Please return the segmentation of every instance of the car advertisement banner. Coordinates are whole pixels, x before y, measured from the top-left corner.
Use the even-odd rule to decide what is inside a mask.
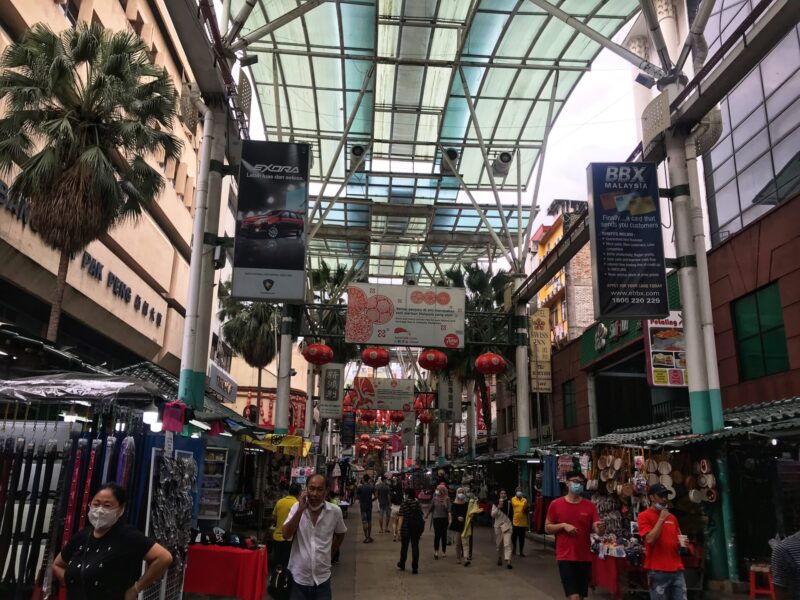
[[[346,341],[350,343],[376,344],[394,346],[406,346],[456,348],[464,348],[465,290],[460,288],[436,287],[423,287],[403,285],[354,284],[348,287],[348,306],[345,333]]]
[[[552,393],[551,351],[552,347],[551,335],[550,312],[549,308],[539,308],[529,319],[529,339],[531,355],[530,362],[531,392]]]
[[[402,446],[408,446],[413,447],[415,444],[416,414],[412,411],[404,411],[404,419],[401,425]]]
[[[242,146],[233,266],[232,297],[242,299],[272,301],[303,301],[305,297],[305,217],[307,209],[309,148],[307,144],[284,143],[244,140]]]
[[[672,310],[666,319],[649,320],[645,322],[645,352],[646,356],[648,381],[650,385],[661,387],[688,387],[686,357],[686,350],[683,327],[682,312]]]
[[[366,410],[370,409],[381,410],[395,410],[408,411],[413,409],[414,391],[414,380],[359,377],[354,377],[353,388],[357,394],[353,406],[354,410]]]
[[[343,410],[344,388],[344,373],[345,365],[336,363],[329,363],[321,366],[320,387],[319,412],[321,419],[341,419]]]
[[[438,379],[436,420],[440,423],[462,423],[462,409],[461,405],[462,387],[461,383],[458,379],[450,377],[443,376]]]
[[[591,163],[587,169],[589,192],[589,214],[595,319],[618,318],[651,319],[665,317],[669,314],[656,163]]]

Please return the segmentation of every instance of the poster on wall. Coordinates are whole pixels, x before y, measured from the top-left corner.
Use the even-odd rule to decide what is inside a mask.
[[[416,414],[412,411],[404,411],[404,419],[401,425],[401,434],[403,446],[408,446],[413,447],[415,444]]]
[[[242,144],[242,155],[240,167],[232,282],[232,297],[242,299],[272,301],[303,301],[305,297],[305,238],[308,180],[309,146],[305,144],[244,140]]]
[[[549,308],[539,308],[529,319],[529,340],[531,356],[530,361],[531,393],[552,393],[551,355],[552,351],[550,314]]]
[[[337,363],[329,363],[321,366],[320,387],[319,412],[321,419],[338,419],[342,418],[344,393],[344,373],[345,365]]]
[[[591,163],[587,169],[589,193],[589,214],[595,319],[626,318],[645,319],[664,318],[669,314],[656,163]]]
[[[443,376],[438,379],[436,421],[440,423],[462,423],[462,409],[461,405],[462,391],[462,386],[460,381],[453,377],[447,377]]]
[[[645,350],[647,365],[648,383],[653,386],[664,387],[688,387],[686,357],[686,347],[684,337],[682,311],[671,311],[668,317],[664,319],[649,320],[645,322]]]
[[[464,348],[465,290],[460,288],[436,287],[423,287],[403,285],[354,284],[348,287],[348,304],[345,333],[346,342],[395,346],[410,346],[452,348]]]
[[[398,379],[355,377],[353,381],[353,390],[357,393],[353,405],[354,410],[365,410],[369,409],[382,410],[396,410],[407,411],[412,410],[414,397],[414,380],[406,379]]]

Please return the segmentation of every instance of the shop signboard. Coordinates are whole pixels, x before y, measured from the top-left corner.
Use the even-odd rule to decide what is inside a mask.
[[[435,347],[456,349],[464,347],[465,290],[460,288],[370,284],[354,284],[348,287],[348,304],[345,334],[346,341],[350,343],[402,346]]]
[[[413,409],[414,391],[414,380],[405,379],[372,378],[364,377],[354,377],[353,388],[356,393],[356,397],[353,404],[354,410],[365,410],[369,409],[380,410],[396,410],[407,411]]]
[[[551,357],[552,351],[550,312],[549,308],[539,308],[529,319],[529,339],[531,356],[530,361],[531,393],[552,393]]]
[[[443,376],[439,378],[437,393],[437,409],[436,420],[440,423],[462,423],[462,418],[461,400],[462,392],[462,386],[460,381],[453,377]]]
[[[662,387],[688,387],[686,357],[686,350],[683,327],[682,311],[671,311],[668,317],[664,319],[649,320],[645,322],[645,350],[647,366],[648,383],[653,386]]]
[[[591,163],[588,168],[589,215],[595,318],[600,319],[653,319],[666,317],[669,313],[656,165],[652,163]]]
[[[404,411],[404,419],[401,426],[402,445],[412,447],[415,445],[416,415],[416,413],[412,411]]]
[[[242,146],[233,266],[232,293],[233,298],[268,301],[303,301],[305,297],[305,239],[309,162],[309,144],[303,144],[244,140]]]
[[[321,388],[320,392],[319,411],[321,419],[341,419],[343,411],[344,387],[344,373],[345,365],[337,363],[329,363],[322,366],[321,371],[320,384]]]
[[[209,387],[221,397],[224,402],[235,403],[237,398],[238,385],[231,375],[212,361],[209,364]]]
[[[340,426],[340,435],[341,445],[345,447],[352,446],[355,442],[355,435],[356,429],[355,416],[355,412],[348,412],[343,414]]]

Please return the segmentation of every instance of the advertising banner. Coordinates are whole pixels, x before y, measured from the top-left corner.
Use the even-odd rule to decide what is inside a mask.
[[[347,342],[396,346],[410,346],[456,348],[464,348],[465,290],[460,288],[407,286],[403,285],[355,284],[348,287],[348,303],[345,336]]]
[[[414,380],[406,379],[397,379],[354,377],[353,388],[357,395],[353,404],[354,410],[364,410],[368,409],[383,410],[396,410],[407,411],[412,410],[414,398]]]
[[[686,350],[683,327],[682,312],[678,311],[671,311],[667,319],[649,320],[645,322],[645,352],[646,356],[648,381],[650,385],[662,387],[688,387],[686,357]]]
[[[530,361],[531,392],[552,393],[551,353],[552,349],[550,315],[550,308],[540,308],[529,318],[529,339],[531,356]]]
[[[244,140],[242,146],[233,266],[232,293],[233,298],[269,301],[303,301],[305,297],[305,235],[308,183],[309,145],[303,144]]]
[[[209,364],[209,387],[221,397],[224,402],[235,403],[237,399],[238,386],[236,382],[229,373],[212,361]]]
[[[655,163],[591,163],[587,169],[589,192],[589,214],[595,317],[599,319],[610,318],[652,319],[665,317],[669,313],[665,271],[657,172]]]
[[[355,442],[356,425],[355,422],[355,413],[351,411],[343,414],[340,427],[340,435],[341,445],[344,447],[352,446]]]
[[[458,423],[462,422],[462,409],[461,405],[462,389],[461,382],[455,378],[443,377],[439,377],[437,393],[437,403],[436,420],[440,423]]]
[[[321,419],[341,419],[343,410],[344,388],[344,373],[345,365],[336,363],[329,363],[321,366],[319,411]]]
[[[416,415],[413,411],[406,411],[404,414],[404,419],[401,426],[402,445],[413,447],[415,443]]]

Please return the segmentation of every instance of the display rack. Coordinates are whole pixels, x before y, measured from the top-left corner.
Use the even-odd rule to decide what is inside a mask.
[[[228,453],[228,449],[216,447],[207,447],[203,464],[203,472],[201,486],[198,519],[203,520],[217,520],[221,518],[223,503]]]

